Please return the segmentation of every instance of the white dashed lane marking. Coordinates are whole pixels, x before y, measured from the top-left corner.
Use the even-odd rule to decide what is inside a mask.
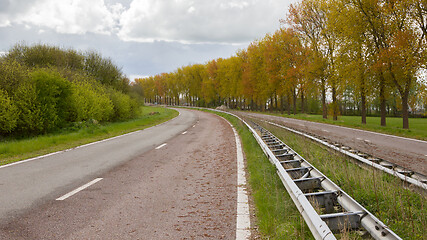
[[[98,182],[104,178],[97,178],[88,183],[68,193],[56,199],[57,201],[61,201],[66,199],[81,191],[90,186]]]
[[[167,145],[167,143],[164,143],[155,148],[157,150]]]

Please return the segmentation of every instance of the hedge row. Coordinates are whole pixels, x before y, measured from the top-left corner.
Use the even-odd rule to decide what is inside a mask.
[[[12,59],[0,59],[0,134],[5,135],[32,135],[46,133],[61,128],[69,126],[77,122],[91,121],[100,122],[122,120],[132,118],[136,115],[139,108],[139,103],[128,95],[110,85],[103,84],[92,75],[64,68],[52,67],[32,67],[24,66]]]

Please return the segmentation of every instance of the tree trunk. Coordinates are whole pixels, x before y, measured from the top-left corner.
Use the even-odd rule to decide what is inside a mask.
[[[281,114],[284,114],[284,101],[283,96],[280,96],[281,106]]]
[[[301,113],[304,113],[305,112],[304,107],[304,93],[301,89]]]
[[[405,129],[409,129],[409,120],[408,103],[408,92],[406,92],[402,98],[402,110],[403,124],[403,128]]]
[[[296,102],[297,98],[296,93],[296,89],[293,89],[293,114],[296,115]]]
[[[380,108],[381,126],[386,126],[386,120],[387,110],[385,92],[385,79],[382,72],[380,72],[380,84],[379,88],[380,92]]]
[[[275,102],[275,111],[279,110],[278,109],[278,102],[277,95],[275,92],[274,96]]]
[[[362,124],[365,124],[366,126],[366,98],[365,93],[363,88],[362,87],[361,96],[361,110]]]
[[[325,80],[323,79],[321,80],[322,94],[322,107],[323,115],[323,119],[327,119],[327,114],[326,97],[326,91]]]
[[[332,87],[332,101],[333,119],[334,121],[338,120],[338,109],[336,89],[335,87],[336,86]]]
[[[288,115],[291,115],[291,106],[290,108],[291,104],[291,98],[289,94],[288,93],[287,100],[287,111]]]

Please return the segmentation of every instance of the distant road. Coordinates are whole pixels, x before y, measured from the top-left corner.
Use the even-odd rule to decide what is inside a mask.
[[[0,169],[0,239],[232,239],[236,239],[237,185],[237,172],[235,139],[233,131],[227,122],[221,118],[212,114],[192,110],[178,109],[180,116],[164,124],[121,137],[36,160]]]
[[[241,112],[235,112],[236,114],[271,121],[298,130],[316,134],[327,138],[331,140],[383,159],[397,164],[422,174],[427,175],[427,142],[419,140],[383,134],[379,133],[356,129],[321,123],[269,115],[255,113]]]

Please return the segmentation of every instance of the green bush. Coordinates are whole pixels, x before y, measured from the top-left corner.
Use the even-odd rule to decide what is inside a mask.
[[[0,89],[2,89],[7,92],[10,97],[14,91],[18,88],[20,84],[28,78],[28,71],[16,61],[12,61],[2,60],[4,61],[0,61]]]
[[[65,50],[58,47],[41,44],[30,46],[17,44],[4,56],[0,58],[0,133],[13,136],[27,136],[50,132],[63,127],[79,127],[82,123],[97,122],[104,122],[114,120],[124,120],[134,117],[138,112],[140,104],[133,98],[126,94],[130,92],[130,80],[123,75],[120,68],[114,65],[111,59],[103,57],[99,54],[94,52],[82,53],[71,49]]]
[[[129,119],[135,116],[136,116],[138,108],[138,104],[136,100],[127,95],[112,89],[110,89],[109,94],[110,99],[111,99],[114,106],[114,113],[113,120],[122,120]]]
[[[71,107],[71,96],[72,92],[71,87],[71,83],[60,76],[59,73],[49,70],[42,69],[34,71],[30,74],[31,80],[34,84],[36,89],[37,99],[40,109],[40,114],[42,125],[42,132],[48,132],[62,126],[70,119]]]
[[[103,91],[104,87],[94,81],[91,81],[82,77],[79,81],[73,82],[72,89],[73,92],[71,101],[73,106],[74,113],[74,117],[73,121],[79,122],[81,121],[85,121],[90,119],[94,119],[98,121],[107,121],[111,119],[114,111],[112,102],[109,98],[107,94]]]
[[[35,85],[30,82],[31,81],[26,81],[18,87],[18,88],[14,93],[13,99],[18,109],[18,117],[16,131],[19,134],[23,134],[28,135],[42,132],[43,128],[43,124],[41,118],[41,113],[40,104],[38,103],[36,90]]]
[[[6,92],[0,89],[0,132],[4,133],[8,133],[10,132],[16,127],[18,115],[18,111],[16,106],[15,105],[11,100]]]

